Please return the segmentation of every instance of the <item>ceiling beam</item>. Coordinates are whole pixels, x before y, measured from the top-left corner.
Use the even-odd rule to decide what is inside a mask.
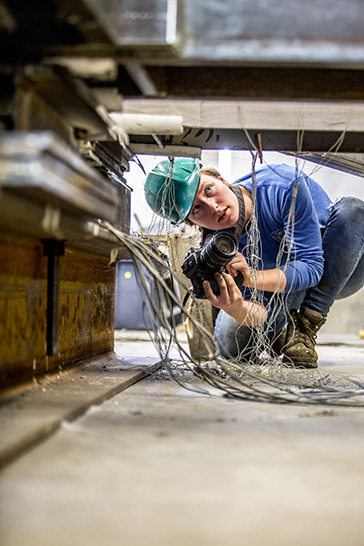
[[[203,150],[218,150],[222,149],[239,150],[255,150],[257,133],[259,132],[262,150],[267,151],[322,153],[320,154],[334,153],[364,154],[364,133],[354,133],[311,131],[277,131],[229,129],[197,129],[187,128],[183,135],[164,137],[164,146],[187,147],[199,148]],[[153,144],[153,139],[147,135],[130,135],[130,141],[132,148],[136,144]]]
[[[259,101],[223,100],[135,99],[124,99],[122,108],[124,113],[163,115],[179,115],[183,117],[183,126],[191,128],[277,130],[329,131],[337,131],[364,132],[364,101],[354,103],[315,101]]]
[[[158,96],[158,91],[153,81],[149,75],[147,71],[141,64],[134,61],[129,61],[124,64],[124,68],[143,94],[149,96]]]

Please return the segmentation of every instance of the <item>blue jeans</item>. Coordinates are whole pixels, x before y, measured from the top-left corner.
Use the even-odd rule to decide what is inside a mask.
[[[265,293],[263,298],[268,310],[268,318],[265,324],[257,329],[239,325],[228,315],[224,311],[220,311],[216,320],[214,336],[217,347],[221,355],[227,358],[234,358],[239,355],[248,360],[252,355],[260,352],[258,333],[262,339],[262,350],[265,342],[274,340],[287,323],[288,311],[302,307],[313,310],[326,317],[330,308],[335,300],[345,298],[359,290],[364,284],[364,200],[352,197],[345,197],[335,203],[332,207],[328,221],[323,233],[324,269],[322,277],[318,285],[309,289],[294,293],[275,295]]]

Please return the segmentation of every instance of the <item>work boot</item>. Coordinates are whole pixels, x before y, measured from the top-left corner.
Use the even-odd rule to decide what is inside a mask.
[[[279,356],[283,354],[283,347],[285,346],[286,342],[287,329],[283,328],[279,334],[272,340],[271,348],[273,351],[274,355],[275,355]]]
[[[311,368],[317,368],[318,355],[315,348],[317,333],[326,320],[320,313],[303,307],[299,312],[295,310],[291,311],[291,318],[287,327],[286,344],[283,349],[284,357],[282,362],[289,362],[298,367]]]

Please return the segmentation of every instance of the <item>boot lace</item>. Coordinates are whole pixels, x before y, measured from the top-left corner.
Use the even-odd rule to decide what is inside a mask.
[[[314,328],[308,319],[295,311],[291,315],[293,326],[291,333],[290,339],[287,340],[287,346],[298,343],[302,343],[305,345],[314,343],[314,341],[316,338],[316,332]]]

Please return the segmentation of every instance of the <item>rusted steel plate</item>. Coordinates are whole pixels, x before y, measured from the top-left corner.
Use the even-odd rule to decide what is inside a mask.
[[[10,233],[0,233],[0,379],[3,387],[11,383],[28,380],[48,371],[57,370],[77,361],[113,350],[115,279],[115,265],[109,265],[108,258],[87,253],[66,245],[65,254],[60,260],[60,315],[59,334],[60,352],[58,356],[46,356],[47,271],[47,258],[43,256],[43,249],[40,240],[22,235]]]

